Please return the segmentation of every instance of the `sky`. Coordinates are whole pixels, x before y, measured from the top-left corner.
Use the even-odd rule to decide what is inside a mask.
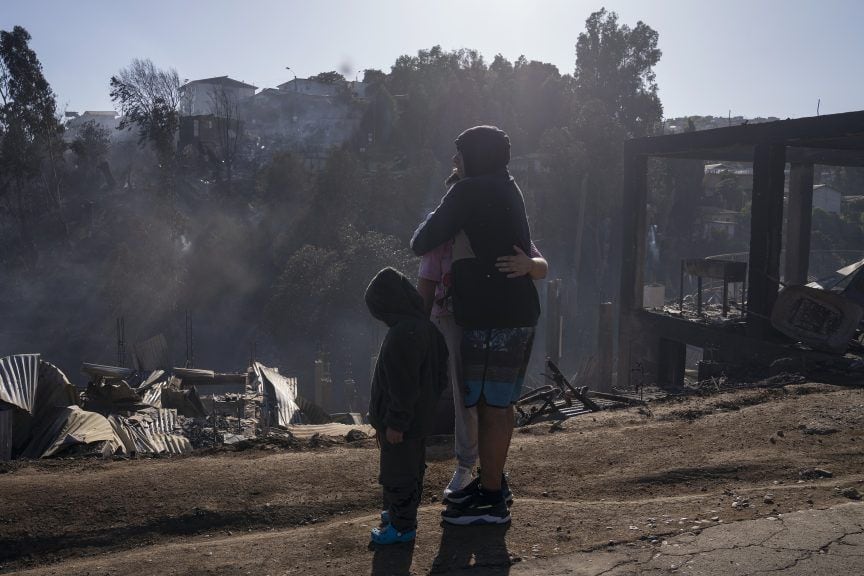
[[[399,56],[440,45],[445,49],[474,48],[490,62],[498,52],[512,61],[521,56],[555,64],[563,74],[574,72],[575,44],[589,14],[603,6],[618,13],[620,23],[632,26],[641,20],[658,31],[662,57],[655,70],[666,118],[691,115],[801,117],[825,114],[864,109],[864,33],[864,0],[618,0],[407,0],[145,0],[0,0],[0,30],[22,25],[32,36],[31,43],[58,98],[60,111],[110,110],[109,78],[134,58],[150,58],[158,67],[174,67],[182,80],[227,75],[262,88],[336,69],[352,80],[369,67],[388,71]]]

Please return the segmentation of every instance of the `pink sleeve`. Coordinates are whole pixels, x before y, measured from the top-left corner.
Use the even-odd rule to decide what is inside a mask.
[[[423,255],[421,259],[418,277],[435,282],[441,282],[442,278],[442,271],[441,266],[443,245],[442,245]]]
[[[536,246],[532,240],[530,248],[530,257],[533,258],[543,258],[542,254]]]

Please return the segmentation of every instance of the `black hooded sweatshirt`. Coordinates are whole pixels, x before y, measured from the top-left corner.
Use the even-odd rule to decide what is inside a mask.
[[[406,438],[417,438],[427,436],[431,429],[439,395],[447,385],[447,349],[443,337],[425,314],[422,298],[408,279],[396,270],[388,267],[380,271],[368,285],[365,295],[365,301],[372,315],[387,324],[389,329],[380,349],[371,386],[369,412],[370,423],[376,430],[383,431],[388,427],[404,433]]]
[[[508,278],[494,266],[498,257],[513,254],[513,245],[519,246],[526,254],[530,254],[531,237],[522,194],[508,170],[510,143],[506,133],[492,126],[478,126],[465,131],[456,140],[457,149],[461,152],[466,176],[451,187],[437,208],[417,230],[411,242],[412,250],[418,255],[426,254],[464,229],[476,258],[455,261],[452,266],[454,315],[458,324],[466,328],[510,328],[536,326],[540,311],[539,299],[533,282],[529,276]]]

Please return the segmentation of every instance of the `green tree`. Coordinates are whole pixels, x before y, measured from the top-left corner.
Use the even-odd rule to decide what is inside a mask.
[[[495,102],[490,102],[484,89],[487,78],[487,68],[481,55],[475,50],[463,49],[447,52],[438,45],[428,50],[420,50],[416,56],[401,55],[391,69],[388,89],[400,102],[400,110],[391,147],[409,155],[421,154],[423,150],[430,149],[441,162],[453,155],[453,140],[464,129],[474,125],[488,123],[500,123],[494,112]]]
[[[537,149],[540,145],[540,140],[545,130],[563,125],[568,105],[572,98],[568,79],[565,79],[554,65],[520,57],[513,66],[512,81],[509,86],[494,87],[494,99],[501,100],[510,99],[510,107],[503,110],[504,123],[512,126],[514,155],[519,155]]]
[[[596,326],[597,301],[612,297],[617,289],[621,231],[620,227],[622,154],[624,140],[629,137],[651,134],[661,118],[662,111],[653,70],[661,55],[657,47],[658,34],[641,21],[633,28],[619,24],[617,14],[602,9],[590,15],[576,43],[576,63],[573,77],[557,79],[547,74],[557,87],[560,122],[568,131],[548,132],[542,137],[544,154],[551,166],[541,210],[551,212],[547,226],[552,230],[569,230],[570,244],[563,237],[552,244],[562,256],[563,270],[552,260],[554,275],[573,280],[571,294],[578,290],[578,300],[568,308],[569,333],[577,339],[574,348],[592,345],[592,330],[583,328]],[[570,151],[579,161],[568,169],[563,167],[557,149]],[[533,74],[538,74],[544,67],[535,65]],[[517,61],[515,68],[529,64]],[[534,236],[547,233],[541,228]]]
[[[387,79],[387,75],[383,71],[376,69],[365,69],[364,72],[363,82],[371,85],[384,83]]]
[[[70,145],[70,149],[75,153],[79,168],[88,173],[97,167],[100,162],[103,161],[109,149],[110,143],[110,135],[107,129],[92,121],[88,121],[82,125],[77,135]]]
[[[343,83],[346,81],[344,76],[338,72],[332,71],[320,73],[309,78],[311,80],[327,84],[336,84]]]
[[[57,119],[55,96],[42,72],[42,67],[34,51],[29,47],[30,35],[23,27],[15,26],[12,31],[0,31],[0,129],[0,198],[18,225],[25,247],[32,248],[31,220],[37,211],[57,209],[60,204],[60,177],[58,173],[59,156],[62,150],[61,134],[62,128]]]
[[[609,111],[631,136],[639,136],[653,133],[662,116],[662,105],[657,94],[656,77],[653,68],[659,61],[662,53],[657,47],[659,34],[640,20],[633,29],[626,25],[619,25],[617,14],[604,8],[591,14],[586,22],[586,30],[579,35],[576,46],[576,66],[574,77],[577,98],[583,102],[594,99],[603,102]]]

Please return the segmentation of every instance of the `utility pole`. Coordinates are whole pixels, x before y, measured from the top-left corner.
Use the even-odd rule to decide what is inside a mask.
[[[192,322],[192,316],[187,308],[185,315],[185,326],[186,348],[186,368],[192,368],[194,364],[194,346]]]

